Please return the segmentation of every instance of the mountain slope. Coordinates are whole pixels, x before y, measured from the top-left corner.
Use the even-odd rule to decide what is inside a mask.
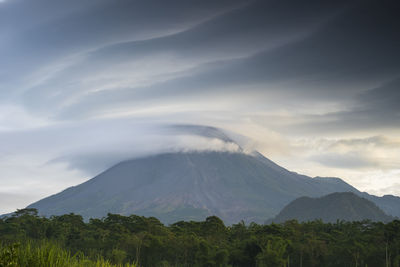
[[[288,220],[295,219],[299,221],[310,221],[320,219],[325,222],[336,222],[337,220],[354,221],[360,221],[368,219],[374,221],[387,222],[393,220],[393,217],[387,215],[372,202],[364,198],[362,198],[351,192],[344,192],[340,193],[335,193],[319,198],[302,197],[293,201],[283,208],[283,209],[272,221],[276,223],[280,223]]]
[[[216,215],[222,218],[226,223],[235,223],[241,220],[263,222],[275,215],[289,202],[301,196],[311,196],[315,197],[338,191],[359,192],[354,188],[338,178],[312,178],[291,172],[277,165],[260,154],[249,155],[242,153],[214,152],[195,152],[191,153],[170,153],[126,161],[116,165],[90,180],[80,185],[69,188],[62,192],[39,201],[28,207],[37,208],[42,215],[56,215],[72,212],[80,214],[86,218],[106,216],[107,212],[125,214],[135,214],[159,217],[164,223],[170,223],[179,220],[200,220],[210,215]]]

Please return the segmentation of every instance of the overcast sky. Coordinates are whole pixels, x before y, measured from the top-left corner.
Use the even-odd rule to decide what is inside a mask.
[[[311,176],[337,176],[368,193],[400,195],[400,11],[397,0],[322,1],[318,0],[270,0],[256,1],[234,0],[63,0],[0,0],[0,213],[9,212],[70,186],[83,182],[121,160],[161,152],[187,150],[213,150],[234,151],[239,149],[227,140],[201,135],[181,125],[204,125],[217,127],[241,140],[241,145],[257,150],[287,169]]]

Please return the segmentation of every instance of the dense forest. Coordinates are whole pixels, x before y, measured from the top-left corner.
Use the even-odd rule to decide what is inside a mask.
[[[227,227],[218,217],[212,216],[201,222],[186,222],[182,221],[166,226],[153,217],[110,215],[102,219],[92,219],[88,222],[84,222],[81,216],[73,214],[54,216],[50,218],[39,217],[35,209],[25,209],[16,211],[12,216],[0,219],[0,267],[7,266],[217,266],[271,266],[275,267],[298,266],[385,266],[389,267],[400,266],[400,221],[396,220],[386,224],[366,221],[360,222],[348,222],[324,223],[320,221],[301,223],[290,221],[280,224],[261,225],[253,223],[246,225],[242,222]]]

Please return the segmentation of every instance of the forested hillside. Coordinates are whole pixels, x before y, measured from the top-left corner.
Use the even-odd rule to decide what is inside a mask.
[[[79,215],[71,214],[46,218],[38,217],[36,209],[18,210],[14,216],[0,220],[0,237],[2,244],[1,261],[10,255],[10,249],[15,249],[15,256],[26,252],[28,245],[46,253],[46,248],[54,246],[58,249],[68,251],[74,260],[82,258],[93,261],[103,260],[115,264],[131,263],[140,266],[298,266],[400,266],[400,221],[396,220],[387,224],[376,222],[351,222],[323,223],[319,221],[304,223],[289,221],[281,224],[261,225],[253,223],[246,225],[242,222],[228,227],[217,217],[212,216],[201,222],[177,222],[168,226],[163,225],[159,220],[153,217],[148,218],[134,215],[126,216],[111,214],[102,219],[92,219],[86,224]],[[16,246],[6,247],[13,244],[20,244]]]
[[[353,221],[357,221],[368,220],[380,222],[391,222],[394,218],[386,214],[372,202],[364,198],[362,198],[351,192],[338,192],[318,198],[302,197],[295,200],[288,204],[274,219],[269,221],[277,223],[284,222],[288,220],[296,219],[300,222],[309,221],[320,219],[324,222],[329,222],[333,223],[338,220]]]

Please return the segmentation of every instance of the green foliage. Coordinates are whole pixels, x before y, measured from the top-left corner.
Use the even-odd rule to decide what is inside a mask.
[[[400,266],[400,220],[385,224],[366,221],[360,222],[348,222],[324,223],[318,220],[301,224],[294,220],[280,224],[260,225],[253,223],[247,225],[243,222],[227,227],[217,216],[208,217],[204,222],[180,221],[166,227],[155,218],[132,215],[126,216],[111,214],[102,219],[93,219],[85,223],[80,215],[70,214],[48,218],[39,217],[34,210],[21,210],[14,216],[0,220],[0,267],[27,266],[167,266],[244,266],[248,267],[265,266],[281,267],[292,266],[392,266]]]
[[[21,246],[18,243],[6,246],[0,246],[0,267],[75,267],[79,267],[83,266],[88,267],[137,267],[137,264],[121,264],[115,265],[108,261],[101,258],[93,261],[84,256],[82,253],[78,253],[72,256],[69,252],[49,242],[41,242],[41,244],[36,244],[28,242]]]
[[[261,252],[257,255],[257,266],[261,267],[274,266],[278,267],[279,266],[285,267],[287,262],[286,257],[287,259],[286,250],[286,249],[288,245],[286,241],[280,238],[275,238],[268,240],[266,246],[263,247]]]
[[[14,244],[9,246],[2,248],[4,247],[0,247],[0,267],[17,267],[18,265],[18,253],[17,253],[19,245],[18,244]]]

